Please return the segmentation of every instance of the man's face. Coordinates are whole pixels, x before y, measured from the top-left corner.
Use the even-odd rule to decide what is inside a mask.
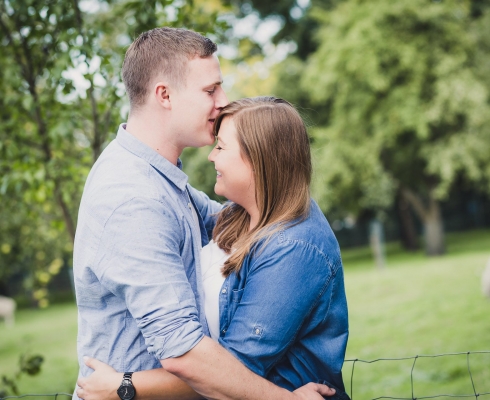
[[[186,84],[179,89],[169,93],[172,110],[172,128],[176,134],[178,145],[183,148],[188,147],[199,147],[212,144],[215,139],[212,133],[214,121],[220,111],[229,102],[221,86],[222,78],[218,57],[214,55],[206,58],[196,57],[188,62],[188,72]]]

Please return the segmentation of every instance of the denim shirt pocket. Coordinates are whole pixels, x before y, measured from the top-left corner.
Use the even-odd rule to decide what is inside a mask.
[[[228,311],[228,322],[227,324],[228,326],[235,313],[240,303],[241,299],[243,295],[244,290],[243,288],[241,289],[235,289],[231,290],[229,294]]]
[[[244,288],[240,289],[233,289],[232,292],[231,297],[231,301],[234,303],[240,303],[241,299],[243,295]]]

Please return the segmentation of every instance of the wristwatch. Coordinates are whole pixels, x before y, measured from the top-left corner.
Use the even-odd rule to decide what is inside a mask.
[[[127,372],[125,373],[124,373],[122,382],[120,386],[117,391],[118,395],[121,400],[132,400],[135,396],[136,392],[132,382],[132,376],[133,372]]]

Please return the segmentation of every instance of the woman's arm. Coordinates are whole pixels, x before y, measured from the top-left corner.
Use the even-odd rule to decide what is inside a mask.
[[[188,400],[203,399],[193,389],[180,379],[162,368],[137,372],[135,372],[132,377],[133,384],[136,390],[136,395],[135,400]],[[117,391],[123,379],[123,373],[119,373],[108,365],[93,358],[85,357],[85,365],[95,370],[92,374],[85,378],[80,378],[77,383],[79,387],[77,390],[78,397],[85,400],[120,400]]]

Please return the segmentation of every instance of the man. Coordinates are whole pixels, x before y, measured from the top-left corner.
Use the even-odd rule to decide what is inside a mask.
[[[128,123],[120,126],[117,137],[104,151],[90,172],[81,202],[74,253],[74,270],[79,318],[78,351],[80,368],[78,396],[83,397],[83,380],[92,370],[83,363],[82,356],[89,355],[107,363],[120,372],[153,369],[162,366],[183,381],[169,374],[168,380],[175,380],[176,389],[195,397],[184,381],[203,397],[230,399],[319,399],[334,392],[322,385],[310,384],[292,393],[276,386],[251,372],[223,348],[208,337],[208,328],[203,312],[200,272],[200,248],[208,242],[208,234],[213,228],[213,215],[221,206],[187,185],[187,176],[181,171],[179,157],[185,147],[198,147],[214,143],[212,129],[214,120],[227,101],[221,85],[222,79],[215,44],[197,33],[181,29],[160,28],[141,34],[127,51],[122,71],[131,107]],[[134,394],[130,375],[125,375],[119,393],[121,399],[131,400]]]

